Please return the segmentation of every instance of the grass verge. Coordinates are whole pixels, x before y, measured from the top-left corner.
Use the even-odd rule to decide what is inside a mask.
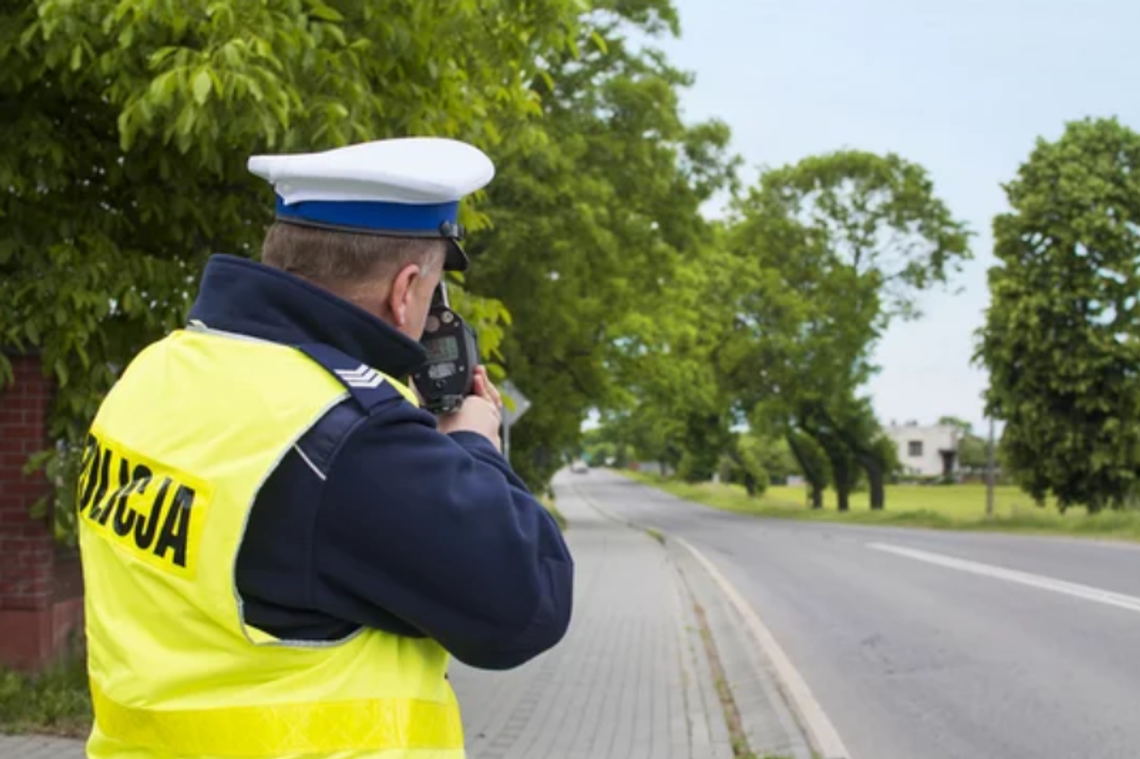
[[[49,667],[35,676],[0,668],[0,733],[35,733],[85,739],[91,728],[92,713],[85,662],[83,656],[74,656]]]
[[[786,759],[782,757],[767,755],[761,758],[753,752],[749,745],[736,702],[729,684],[714,641],[704,608],[694,600],[693,605],[701,637],[709,663],[715,686],[724,714],[734,757],[734,759]]]
[[[553,517],[559,526],[562,532],[566,532],[568,528],[568,524],[565,518],[557,508],[553,499],[548,497],[543,497],[538,499]]]
[[[693,606],[700,630],[700,634],[713,677],[716,690],[721,703],[733,751],[734,759],[759,759],[750,748],[742,726],[741,718],[717,651],[703,607],[694,601]]]
[[[718,509],[762,517],[886,526],[917,527],[948,530],[1005,532],[1044,535],[1061,535],[1140,542],[1140,511],[1111,511],[1090,515],[1082,508],[1073,508],[1061,515],[1054,506],[1038,507],[1015,487],[995,487],[995,506],[993,519],[985,516],[985,487],[980,485],[922,486],[888,486],[885,511],[869,510],[866,493],[852,493],[850,511],[840,512],[835,508],[835,493],[827,492],[823,509],[813,510],[805,502],[806,492],[803,487],[774,486],[762,498],[750,498],[740,486],[715,483],[690,484],[639,472],[621,471],[620,473],[638,482],[662,489],[678,497]]]

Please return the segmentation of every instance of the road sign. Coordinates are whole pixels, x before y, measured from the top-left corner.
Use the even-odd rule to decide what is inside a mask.
[[[509,380],[502,383],[500,387],[501,393],[504,397],[503,420],[503,456],[510,462],[510,429],[526,412],[531,406],[530,400]]]
[[[531,401],[509,380],[502,383],[501,388],[501,393],[504,397],[503,419],[506,426],[512,426],[531,408]]]

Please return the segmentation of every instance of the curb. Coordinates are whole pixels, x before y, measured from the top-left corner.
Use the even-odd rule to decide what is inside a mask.
[[[703,554],[682,538],[674,538],[675,542],[687,550],[702,567],[743,620],[753,641],[774,670],[777,682],[785,698],[793,708],[808,737],[813,749],[821,759],[853,759],[828,717],[797,670],[761,619],[735,588]]]
[[[693,558],[731,606],[744,624],[750,642],[761,658],[769,664],[781,696],[793,713],[813,752],[820,759],[853,759],[834,726],[802,677],[756,612],[731,583],[706,557],[686,540],[617,516],[602,507],[591,497],[575,487],[576,493],[607,519],[648,534],[663,543],[668,540],[680,546]]]
[[[664,559],[674,582],[675,621],[680,649],[680,664],[684,686],[682,692],[686,710],[689,744],[688,748],[703,759],[734,759],[735,754],[726,716],[715,686],[711,663],[706,654],[691,592],[685,579],[683,571],[666,545],[666,536],[659,531],[644,529],[611,513],[575,486],[571,486],[574,493],[589,508],[607,520],[656,541],[665,552]]]

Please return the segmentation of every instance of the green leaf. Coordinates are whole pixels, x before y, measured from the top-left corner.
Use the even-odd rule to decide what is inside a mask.
[[[49,501],[47,497],[39,497],[29,508],[28,513],[31,518],[37,520],[43,519],[47,516]]]
[[[315,0],[309,9],[309,13],[314,16],[325,21],[336,22],[344,21],[344,17],[337,11],[331,7],[317,0]]]
[[[68,385],[69,373],[66,364],[63,360],[57,360],[54,365],[54,373],[59,387],[64,388]]]
[[[148,57],[148,65],[153,68],[157,68],[169,57],[178,51],[178,47],[166,46],[158,49]]]
[[[199,105],[204,105],[208,100],[213,84],[210,71],[206,69],[200,69],[193,79],[193,94],[195,102]]]
[[[593,30],[590,35],[590,39],[597,48],[603,55],[608,54],[609,50],[609,47],[603,36],[596,30]]]
[[[41,28],[39,22],[32,22],[21,34],[19,40],[19,48],[23,50],[30,46],[35,38],[39,35]]]

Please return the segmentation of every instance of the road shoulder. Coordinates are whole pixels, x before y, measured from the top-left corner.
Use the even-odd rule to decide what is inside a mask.
[[[712,576],[699,561],[691,548],[665,534],[619,518],[584,494],[578,493],[591,507],[613,521],[655,537],[665,550],[683,600],[685,618],[694,635],[692,643],[703,683],[711,683],[720,716],[731,729],[737,756],[778,757],[792,759],[810,759],[814,756],[828,756],[811,737],[811,715],[805,717],[770,657],[752,634],[751,627],[734,605],[721,584],[723,580]]]

